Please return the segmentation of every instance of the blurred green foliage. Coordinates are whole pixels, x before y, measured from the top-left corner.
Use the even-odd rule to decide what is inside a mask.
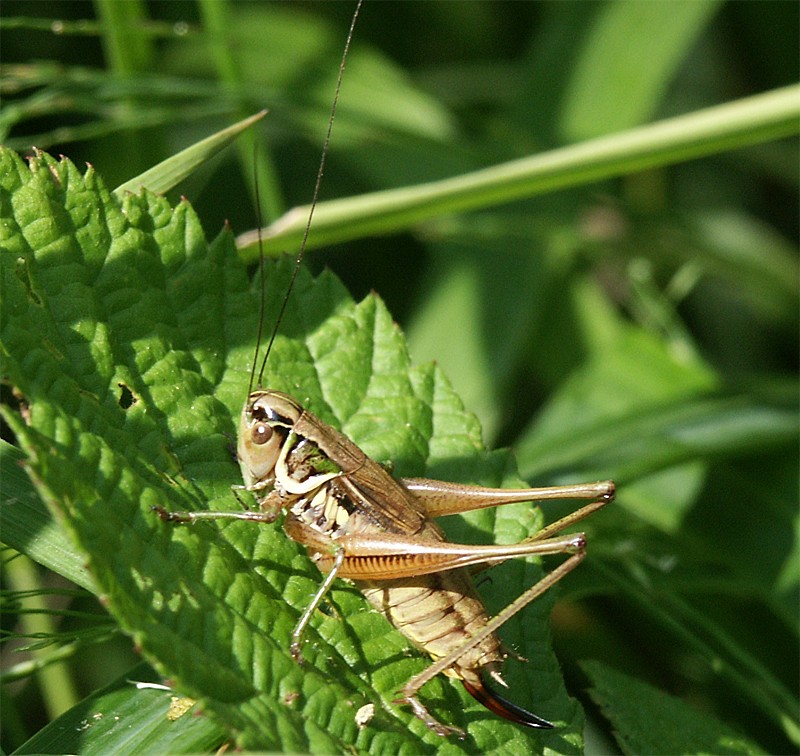
[[[487,444],[515,448],[523,476],[533,484],[612,477],[622,484],[617,504],[588,523],[591,557],[562,587],[552,630],[570,689],[588,707],[587,750],[599,752],[640,740],[631,734],[615,747],[613,733],[629,715],[607,704],[616,679],[591,667],[591,684],[578,662],[593,658],[676,697],[774,753],[798,748],[798,445],[797,430],[798,286],[797,140],[793,137],[462,215],[437,218],[402,234],[361,240],[312,255],[311,267],[332,266],[357,299],[374,288],[404,328],[417,361],[436,359],[482,424]],[[358,22],[321,195],[336,198],[439,179],[796,83],[799,7],[785,2],[367,3]],[[174,191],[190,198],[211,238],[227,219],[238,233],[310,199],[351,6],[343,3],[106,2],[51,4],[3,3],[0,141],[23,152],[33,145],[93,164],[113,187],[232,122],[268,107],[264,125],[205,167]],[[132,664],[119,637],[113,646],[94,646],[72,659],[64,674],[76,684],[75,701],[96,691]],[[45,724],[23,715],[64,683],[45,679],[3,692],[3,749],[12,750]],[[259,176],[262,212],[254,210],[254,162]],[[15,612],[8,611],[2,628],[14,629]]]

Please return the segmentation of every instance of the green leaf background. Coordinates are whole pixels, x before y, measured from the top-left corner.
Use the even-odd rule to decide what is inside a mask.
[[[269,383],[292,393],[400,473],[493,484],[522,478],[534,485],[614,477],[621,489],[616,503],[586,522],[591,556],[553,595],[533,604],[503,635],[529,663],[507,662],[512,698],[563,726],[542,737],[496,720],[445,679],[426,686],[424,697],[440,718],[468,728],[470,740],[441,742],[390,701],[395,689],[426,664],[342,583],[309,634],[308,665],[298,669],[285,654],[287,635],[320,577],[278,528],[207,524],[173,530],[154,519],[148,507],[236,508],[228,487],[239,480],[230,452],[252,360],[257,289],[236,257],[226,219],[237,233],[256,225],[254,173],[270,249],[285,251],[305,212],[283,213],[308,201],[351,7],[339,4],[99,2],[55,23],[46,5],[3,4],[2,141],[20,151],[35,145],[93,164],[104,177],[40,155],[27,167],[8,151],[2,155],[2,361],[4,414],[22,446],[1,445],[3,542],[98,595],[145,655],[208,714],[167,720],[170,693],[128,683],[160,677],[139,668],[127,642],[69,644],[2,657],[11,680],[30,666],[37,676],[3,687],[3,748],[23,752],[99,752],[122,743],[150,752],[212,750],[229,736],[246,746],[287,750],[654,751],[657,710],[687,722],[672,750],[792,752],[800,741],[798,722],[798,344],[796,7],[786,3],[367,4],[357,27],[325,177],[315,249],[329,238],[354,240],[309,256],[313,270],[333,267],[360,304],[329,274],[302,276],[270,365]],[[517,540],[541,524],[537,509],[515,507],[445,523],[453,540]],[[32,583],[41,592],[53,581],[15,557],[4,562],[4,631],[33,627],[13,596]],[[539,566],[514,563],[492,571],[484,591],[492,612],[536,578]],[[237,138],[239,168],[229,152],[210,158],[247,118],[267,106],[270,115]],[[280,261],[268,267],[269,324],[289,271]],[[352,716],[367,700],[379,703],[373,723],[359,731]],[[411,361],[397,331],[372,289],[380,293],[408,336]],[[522,158],[530,168],[522,194],[509,167]],[[45,634],[81,628],[54,614]],[[497,167],[493,188],[475,179]],[[165,200],[138,190],[141,183],[168,194]],[[51,721],[29,718],[45,702]],[[516,451],[485,454],[482,443]],[[176,192],[191,198],[201,224]],[[127,731],[108,725],[123,713]]]

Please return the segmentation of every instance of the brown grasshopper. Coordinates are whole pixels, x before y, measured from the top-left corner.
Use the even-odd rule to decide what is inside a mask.
[[[236,512],[170,512],[157,508],[163,520],[177,522],[227,518],[273,524],[283,512],[285,534],[305,547],[325,578],[291,634],[291,654],[301,662],[303,632],[337,576],[356,582],[370,603],[416,646],[434,659],[433,664],[404,684],[395,703],[410,705],[415,715],[440,736],[463,733],[436,720],[417,696],[422,687],[440,673],[461,680],[467,691],[490,710],[507,719],[529,727],[547,729],[554,725],[505,699],[487,686],[487,676],[504,685],[499,669],[506,655],[495,632],[510,618],[577,566],[585,556],[586,539],[583,533],[560,534],[613,499],[614,485],[611,481],[536,489],[494,489],[419,478],[397,479],[340,432],[320,420],[287,394],[260,388],[263,370],[279,325],[275,327],[256,383],[257,347],[247,397],[241,414],[237,453],[245,484],[239,488],[253,494],[259,509]],[[583,499],[592,502],[549,525],[521,543],[510,545],[469,545],[448,542],[433,518],[510,503],[566,498]],[[493,618],[489,618],[472,582],[471,573],[511,558],[565,553],[568,558]],[[344,66],[343,60],[311,210],[316,202]],[[305,239],[296,260],[296,271],[302,259]],[[346,56],[353,30],[352,25],[345,48]]]
[[[343,434],[321,421],[291,397],[278,391],[258,389],[250,392],[241,414],[238,453],[246,490],[255,495],[259,511],[170,513],[159,510],[165,520],[181,522],[223,518],[272,523],[284,512],[284,531],[303,546],[326,577],[292,633],[291,654],[300,661],[303,631],[336,577],[355,580],[370,603],[410,640],[436,661],[403,687],[396,702],[408,704],[426,725],[440,735],[463,734],[438,722],[416,696],[421,687],[440,672],[461,680],[468,692],[494,712],[510,720],[533,728],[550,728],[554,725],[504,699],[485,684],[485,673],[503,685],[499,668],[505,656],[496,633],[501,625],[578,565],[585,555],[585,534],[558,534],[606,504],[615,494],[612,481],[537,489],[494,489],[419,478],[395,479]],[[521,543],[501,546],[449,544],[432,518],[515,502],[566,498],[591,499],[591,503],[551,524]],[[496,564],[511,557],[569,553],[569,558],[490,620],[472,584],[469,567]]]

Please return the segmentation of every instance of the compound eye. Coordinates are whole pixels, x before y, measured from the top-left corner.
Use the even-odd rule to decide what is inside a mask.
[[[272,428],[268,425],[263,423],[258,423],[253,429],[251,433],[251,439],[254,444],[259,445],[264,445],[270,441],[274,433]]]

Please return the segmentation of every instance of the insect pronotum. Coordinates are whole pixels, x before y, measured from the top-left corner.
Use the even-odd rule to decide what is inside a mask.
[[[586,540],[583,533],[561,533],[608,503],[615,493],[612,481],[533,489],[494,489],[418,478],[397,480],[344,435],[317,418],[287,394],[261,387],[263,372],[295,278],[291,280],[256,378],[259,355],[257,344],[246,401],[241,413],[238,442],[238,458],[245,484],[239,488],[253,495],[259,509],[234,512],[171,512],[158,508],[161,518],[174,523],[226,518],[273,524],[283,513],[285,534],[305,547],[325,578],[291,634],[291,656],[301,661],[304,630],[336,578],[353,580],[371,604],[416,646],[433,658],[433,664],[402,686],[395,703],[409,705],[418,718],[440,736],[465,734],[457,728],[440,723],[417,696],[424,685],[440,673],[461,681],[468,692],[494,713],[527,727],[549,729],[553,724],[505,699],[487,684],[487,677],[505,686],[499,670],[506,655],[496,633],[505,622],[576,567],[585,557]],[[515,502],[543,501],[551,499],[584,499],[590,502],[515,545],[473,545],[450,543],[433,520],[437,517]],[[511,558],[554,554],[567,555],[567,559],[491,619],[472,583],[471,572]],[[344,66],[360,4],[359,0],[348,34],[305,235],[309,232],[325,162]],[[305,237],[296,258],[295,276],[303,258]]]

